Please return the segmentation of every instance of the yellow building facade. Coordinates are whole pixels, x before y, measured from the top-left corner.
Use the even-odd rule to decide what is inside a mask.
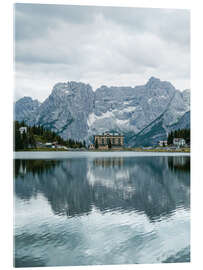
[[[97,140],[98,148],[98,149],[103,150],[108,150],[110,145],[112,149],[121,149],[123,147],[124,143],[124,136],[120,134],[111,134],[108,133],[100,135],[95,135],[94,138],[94,143],[96,146],[96,142]]]

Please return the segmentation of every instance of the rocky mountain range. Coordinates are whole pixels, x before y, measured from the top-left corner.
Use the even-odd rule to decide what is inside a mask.
[[[36,124],[49,128],[61,135],[64,139],[69,138],[91,142],[93,138],[93,135],[105,132],[118,132],[125,135],[125,145],[132,146],[144,145],[144,146],[157,144],[160,139],[166,139],[168,132],[179,128],[188,128],[190,125],[190,90],[179,91],[170,82],[162,81],[152,76],[145,85],[132,87],[112,87],[102,86],[94,92],[89,84],[78,82],[57,83],[48,98],[42,103],[29,97],[20,98],[14,105],[15,119],[19,121],[23,120],[30,125]]]
[[[34,100],[30,97],[23,97],[16,102],[15,105],[14,110],[15,108],[15,114],[14,116],[16,121],[22,121],[24,120],[27,124],[33,126],[31,125],[35,124],[35,118],[39,108],[41,104],[38,100]]]

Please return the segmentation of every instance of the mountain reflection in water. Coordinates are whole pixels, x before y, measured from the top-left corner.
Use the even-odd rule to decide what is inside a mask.
[[[140,213],[145,215],[151,223],[168,219],[175,213],[182,210],[189,211],[190,205],[190,157],[157,156],[159,157],[137,157],[85,158],[58,160],[15,160],[15,193],[17,198],[23,201],[28,202],[40,194],[47,200],[55,216],[73,218],[91,214],[94,208],[103,213],[120,213],[122,219],[122,213]],[[188,253],[186,261],[189,261]],[[76,262],[69,265],[77,265]],[[21,260],[20,265],[24,265]],[[131,262],[136,263],[136,260]],[[123,262],[128,264],[128,261]]]
[[[55,214],[71,216],[87,213],[92,209],[93,204],[102,211],[117,208],[124,210],[131,209],[139,211],[144,211],[151,220],[161,216],[170,215],[180,204],[189,209],[189,179],[190,161],[188,157],[155,157],[152,159],[148,157],[138,158],[135,160],[131,158],[125,159],[121,158],[97,158],[90,161],[85,159],[60,161],[50,160],[16,160],[15,167],[16,174],[15,189],[16,195],[23,199],[28,199],[39,192],[43,194],[48,200]],[[26,181],[22,180],[26,177]],[[175,171],[179,174],[173,173]]]

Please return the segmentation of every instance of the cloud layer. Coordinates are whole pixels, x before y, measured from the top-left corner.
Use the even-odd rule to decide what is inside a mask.
[[[190,66],[190,15],[188,10],[152,9],[107,7],[73,6],[28,4],[15,4],[15,31],[14,35],[15,43],[15,99],[25,96],[29,96],[43,100],[48,96],[54,84],[60,81],[81,81],[91,84],[94,89],[102,85],[119,85],[132,86],[145,83],[152,75],[164,80],[171,81],[177,89],[189,88]]]

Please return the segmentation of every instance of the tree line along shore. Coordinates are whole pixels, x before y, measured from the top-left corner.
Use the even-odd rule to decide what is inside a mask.
[[[99,152],[104,150],[98,149],[98,144],[99,143],[95,142],[95,148],[90,150],[87,146],[85,140],[83,142],[71,139],[64,140],[62,137],[55,132],[41,126],[30,126],[26,125],[24,121],[20,122],[18,121],[14,121],[14,151],[90,151],[94,151]],[[144,151],[149,152],[190,152],[190,129],[178,129],[180,130],[171,131],[168,135],[167,141],[167,145],[163,145],[162,147],[157,146],[137,147],[123,147],[119,150],[113,150],[109,144],[109,151],[135,151],[140,152]],[[183,138],[186,142],[187,145],[184,147],[174,147],[173,142],[174,138]]]

